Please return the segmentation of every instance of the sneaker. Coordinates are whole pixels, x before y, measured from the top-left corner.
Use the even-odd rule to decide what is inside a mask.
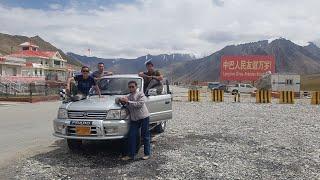
[[[143,156],[142,159],[144,160],[148,160],[150,157],[148,154],[147,156]]]
[[[133,160],[132,158],[128,156],[125,156],[121,158],[122,161],[126,161]]]

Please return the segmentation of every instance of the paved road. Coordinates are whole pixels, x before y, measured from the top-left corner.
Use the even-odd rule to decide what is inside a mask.
[[[45,102],[32,104],[26,103],[6,103],[0,102],[0,129],[1,133],[0,140],[0,167],[4,166],[12,160],[16,159],[23,155],[30,153],[32,148],[34,152],[35,147],[43,148],[44,147],[48,147],[55,139],[52,135],[52,119],[56,116],[58,105],[59,107],[60,102]]]

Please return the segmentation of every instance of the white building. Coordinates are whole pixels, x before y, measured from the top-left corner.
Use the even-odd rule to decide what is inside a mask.
[[[21,72],[21,76],[26,77],[37,77],[42,78],[48,80],[54,80],[65,81],[67,78],[67,71],[66,60],[64,60],[58,51],[41,51],[38,46],[29,42],[24,43],[20,44],[21,50],[12,54],[11,54],[6,57],[15,58],[23,58],[26,62],[26,66],[22,68]]]
[[[272,74],[271,77],[271,83],[272,91],[289,91],[300,92],[300,75],[294,74]]]
[[[22,72],[22,68],[25,67],[26,67],[26,60],[22,58],[12,57],[7,56],[4,56],[0,57],[0,76],[21,76]]]

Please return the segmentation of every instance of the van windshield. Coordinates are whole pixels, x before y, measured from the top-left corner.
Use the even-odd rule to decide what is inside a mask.
[[[100,89],[102,95],[125,95],[129,94],[128,84],[130,81],[134,81],[137,82],[138,87],[139,91],[141,89],[141,85],[142,83],[140,78],[102,78],[104,79],[100,79],[97,83]]]

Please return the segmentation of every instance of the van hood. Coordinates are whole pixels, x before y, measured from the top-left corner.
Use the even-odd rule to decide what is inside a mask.
[[[74,111],[104,111],[112,109],[120,109],[121,107],[120,105],[115,103],[115,99],[118,97],[123,97],[121,96],[102,96],[102,98],[100,98],[97,96],[91,96],[86,99],[74,102],[69,103],[66,107],[67,110]]]

